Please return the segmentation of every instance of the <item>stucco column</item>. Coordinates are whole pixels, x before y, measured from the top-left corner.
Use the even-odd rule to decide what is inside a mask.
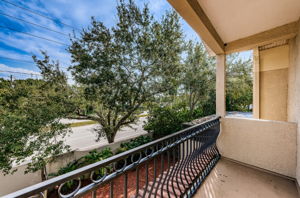
[[[219,54],[221,55],[216,55],[216,114],[223,117],[226,115],[225,96],[225,86],[226,70],[225,55],[223,54]]]
[[[259,51],[258,47],[253,49],[253,118],[259,119],[260,117],[260,92],[259,87],[260,77],[259,56]]]

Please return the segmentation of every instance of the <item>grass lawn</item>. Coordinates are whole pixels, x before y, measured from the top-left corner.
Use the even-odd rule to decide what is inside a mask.
[[[72,123],[71,122],[70,127],[77,127],[89,125],[93,124],[97,124],[97,122],[95,121],[82,121],[84,122],[80,122]]]
[[[92,121],[87,121],[72,123],[71,122],[70,127],[77,127],[89,125],[95,124],[99,123],[95,121],[90,120]],[[147,114],[142,114],[137,117],[146,117],[149,115]]]

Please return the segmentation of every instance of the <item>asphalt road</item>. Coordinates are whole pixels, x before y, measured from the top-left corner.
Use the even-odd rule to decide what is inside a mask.
[[[73,127],[72,129],[73,133],[72,133],[65,138],[65,140],[66,144],[71,146],[71,150],[81,150],[81,151],[93,149],[98,147],[101,146],[108,144],[106,138],[102,137],[101,136],[100,141],[96,142],[97,135],[95,131],[100,125],[94,124],[93,125],[89,125],[78,127]],[[147,134],[147,132],[143,130],[143,125],[146,118],[142,117],[136,124],[132,124],[131,127],[125,127],[118,131],[116,136],[115,138],[115,142],[118,141],[133,138],[140,135]]]

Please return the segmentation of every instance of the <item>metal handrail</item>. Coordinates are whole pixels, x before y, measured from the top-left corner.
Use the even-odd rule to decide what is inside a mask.
[[[78,197],[92,191],[95,192],[99,186],[109,183],[117,177],[127,172],[136,168],[142,164],[148,163],[152,160],[163,160],[167,152],[169,162],[168,160],[169,167],[168,172],[179,172],[174,168],[181,170],[183,165],[187,169],[187,160],[192,161],[198,160],[197,158],[205,153],[207,149],[211,149],[210,153],[205,155],[212,155],[212,159],[207,160],[213,166],[219,158],[219,153],[215,145],[216,139],[219,133],[220,127],[219,128],[220,117],[215,117],[200,124],[193,126],[172,134],[138,147],[116,155],[106,159],[86,166],[65,174],[45,181],[4,196],[3,198],[20,197],[28,197],[37,194],[39,194],[46,190],[59,185],[59,191],[65,182],[73,180],[89,173],[93,176],[94,172],[102,168],[111,167],[112,171],[107,174],[97,181],[93,180],[88,186],[81,187],[80,178],[77,186],[79,187],[65,197]],[[114,166],[120,162],[125,162],[122,168],[118,169]],[[184,194],[192,194],[193,190],[191,189],[184,189]],[[173,166],[170,165],[170,153],[172,152]],[[135,161],[132,159],[138,154],[140,158]],[[189,184],[194,187],[197,182],[193,181],[194,184]],[[170,179],[164,178],[164,184],[168,179],[168,183]],[[154,178],[152,182],[156,183],[156,178]],[[194,175],[203,175],[203,172]],[[138,180],[137,182],[137,189],[139,187]],[[61,197],[65,196],[59,192]],[[147,152],[151,150],[151,154]],[[129,160],[130,164],[126,164]],[[200,167],[199,163],[196,167]],[[161,175],[160,177],[165,177]]]

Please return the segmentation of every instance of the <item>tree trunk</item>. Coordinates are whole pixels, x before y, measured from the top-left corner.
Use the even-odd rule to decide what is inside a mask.
[[[44,166],[41,170],[41,177],[42,181],[48,180],[47,179],[47,173],[46,166]]]
[[[48,179],[47,170],[46,171],[46,166],[44,166],[43,168],[42,166],[41,173],[41,177],[42,181],[44,181]],[[47,193],[49,192],[46,190],[48,189],[44,190],[43,195],[44,198],[47,198]]]
[[[113,143],[117,132],[117,130],[113,130],[109,131],[107,134],[106,132],[106,138],[107,136],[108,143]]]
[[[192,98],[190,98],[189,103],[189,111],[190,115],[192,115],[194,111],[195,105],[193,102]]]
[[[113,138],[110,136],[108,136],[107,139],[109,144],[114,142],[114,138]]]

